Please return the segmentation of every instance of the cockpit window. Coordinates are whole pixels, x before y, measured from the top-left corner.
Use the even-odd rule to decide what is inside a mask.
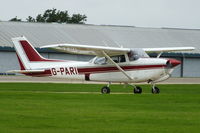
[[[129,60],[131,61],[138,60],[140,58],[149,58],[148,54],[142,49],[135,49],[131,50],[128,54]]]
[[[117,56],[113,56],[109,57],[116,63],[119,63],[126,62],[125,55],[119,55]],[[108,63],[108,59],[105,57],[96,57],[95,61],[94,59],[94,64],[103,64],[101,65],[106,64]]]
[[[107,58],[105,57],[97,57],[94,62],[94,64],[107,64]]]
[[[123,55],[119,55],[117,56],[112,56],[111,58],[115,63],[119,63],[127,61],[125,60],[125,56]]]

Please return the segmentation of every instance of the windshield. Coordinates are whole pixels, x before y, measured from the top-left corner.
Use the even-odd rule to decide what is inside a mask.
[[[142,49],[135,49],[131,50],[128,54],[129,60],[132,61],[136,60],[140,58],[149,58],[148,54]]]
[[[126,61],[125,58],[125,56],[123,55],[118,55],[116,56],[111,56],[111,59],[116,63],[121,63]]]

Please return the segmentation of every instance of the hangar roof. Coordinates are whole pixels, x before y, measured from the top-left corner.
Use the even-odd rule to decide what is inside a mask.
[[[144,48],[151,47],[149,48],[159,47],[192,46],[197,48],[196,52],[200,52],[200,29],[183,29],[161,28],[146,28],[126,26],[117,26],[95,25],[88,25],[68,24],[46,23],[38,23],[16,22],[0,22],[0,46],[13,47],[11,40],[12,37],[16,37],[24,35],[35,47],[38,47],[46,45],[61,43],[69,43],[90,45],[109,46],[113,46],[118,47],[122,46],[126,48]]]

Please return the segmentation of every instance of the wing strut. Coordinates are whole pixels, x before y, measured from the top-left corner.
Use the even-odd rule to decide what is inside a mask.
[[[160,57],[163,53],[164,52],[160,52],[157,56],[157,58],[161,58]]]
[[[121,67],[110,58],[110,56],[109,56],[103,51],[102,50],[103,55],[109,59],[107,60],[109,60],[122,72],[129,80],[133,80]]]

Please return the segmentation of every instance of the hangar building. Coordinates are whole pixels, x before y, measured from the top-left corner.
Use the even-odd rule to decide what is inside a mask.
[[[71,60],[80,60],[84,61],[88,60],[92,58],[91,56],[75,55],[68,54],[62,53],[46,49],[39,49],[40,46],[61,43],[65,43],[82,44],[89,45],[108,46],[134,48],[142,48],[165,47],[192,46],[196,48],[196,50],[192,52],[186,53],[187,52],[179,53],[163,53],[161,57],[171,58],[175,58],[181,60],[182,64],[173,72],[173,77],[200,77],[200,73],[199,69],[200,63],[200,29],[183,29],[161,28],[145,28],[130,26],[92,25],[65,24],[49,23],[38,23],[16,22],[0,22],[0,74],[6,74],[5,72],[8,70],[15,70],[19,69],[18,61],[17,60],[11,39],[11,38],[20,36],[24,35],[37,49],[44,57],[49,58],[53,58]],[[150,55],[155,57],[155,54]]]

